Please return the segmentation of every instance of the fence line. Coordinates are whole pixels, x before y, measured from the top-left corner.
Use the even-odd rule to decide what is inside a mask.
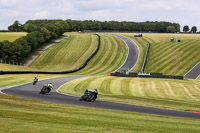
[[[13,61],[2,60],[1,58],[0,63],[5,64],[14,65],[21,66],[21,63]]]

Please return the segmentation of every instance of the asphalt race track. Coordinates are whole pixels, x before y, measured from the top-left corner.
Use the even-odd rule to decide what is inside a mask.
[[[63,104],[75,105],[89,107],[100,108],[116,110],[126,111],[144,113],[160,115],[171,116],[200,119],[200,114],[198,113],[186,112],[182,111],[168,110],[164,109],[156,108],[127,104],[112,102],[107,101],[97,100],[94,102],[89,102],[79,101],[79,97],[62,94],[57,92],[57,89],[64,84],[78,78],[87,77],[85,76],[66,76],[68,77],[50,78],[52,79],[40,80],[36,85],[32,85],[32,83],[22,84],[24,85],[17,86],[10,88],[1,90],[2,93],[23,97],[25,98],[38,100],[43,101],[56,103]],[[49,94],[44,94],[46,95],[39,94],[40,91],[44,84],[48,84],[46,83],[53,83],[54,88],[53,89]],[[126,63],[131,61],[133,61],[130,57],[130,61],[127,57],[127,59],[123,66],[121,67],[127,68],[125,67],[131,68],[136,64],[137,60],[133,60],[136,62],[132,63]],[[131,48],[129,48],[129,55],[131,52]],[[127,65],[127,64],[131,64],[132,65]],[[140,53],[136,53],[137,55]]]
[[[197,79],[199,77],[200,73],[200,62],[194,66],[184,77],[184,78],[191,79]]]
[[[131,70],[136,64],[138,60],[139,54],[139,49],[137,45],[133,42],[134,41],[126,37],[120,35],[110,34],[117,37],[118,37],[124,41],[128,47],[129,48],[129,52],[127,58],[125,62],[117,71],[120,71],[120,69],[127,69]]]
[[[111,102],[107,101],[97,100],[94,102],[89,102],[79,101],[80,97],[72,96],[67,95],[58,93],[57,92],[56,90],[62,85],[70,81],[79,78],[84,77],[86,76],[69,76],[67,77],[63,77],[48,79],[39,81],[36,85],[32,85],[32,83],[30,83],[19,86],[14,87],[7,89],[2,90],[3,93],[10,94],[16,96],[43,101],[51,102],[55,103],[66,104],[82,106],[89,107],[100,108],[116,110],[127,111],[133,112],[146,113],[160,115],[173,116],[180,117],[193,118],[200,119],[200,114],[198,113],[186,112],[182,111],[168,110],[164,109],[156,108],[141,106],[127,104]],[[39,93],[41,89],[44,84],[50,83],[51,81],[54,85],[54,89],[48,94],[43,95]]]

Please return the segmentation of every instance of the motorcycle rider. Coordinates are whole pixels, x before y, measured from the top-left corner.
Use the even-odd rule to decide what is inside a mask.
[[[94,99],[95,101],[98,95],[98,93],[97,89],[94,89],[93,94],[95,99]]]
[[[34,81],[37,82],[38,80],[37,76],[35,76]]]
[[[48,83],[50,84],[47,84],[47,88],[49,92],[50,92],[53,87],[52,83]]]
[[[93,101],[94,100],[95,101],[98,95],[98,93],[97,89],[92,90],[88,89],[84,92],[84,95],[88,95],[86,94],[91,93],[94,97]]]
[[[33,81],[33,85],[35,85],[38,81],[38,79],[36,75]]]

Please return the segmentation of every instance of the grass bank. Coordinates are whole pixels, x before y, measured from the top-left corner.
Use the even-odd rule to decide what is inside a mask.
[[[138,63],[138,68],[142,67],[141,66],[141,63],[144,56],[144,51],[146,50],[146,46],[147,42],[151,42],[151,46],[145,72],[156,72],[165,74],[170,75],[184,75],[195,65],[200,61],[199,50],[200,52],[200,35],[198,34],[162,34],[144,33],[142,38],[134,38],[133,35],[135,34],[126,33],[128,34],[122,34],[124,35],[131,38],[132,39],[137,43],[139,47],[142,52],[140,56],[141,58]],[[169,40],[174,37],[175,41],[173,43]],[[181,42],[177,43],[175,39],[180,40],[181,40]]]
[[[92,34],[91,34],[70,33],[69,32],[70,37],[51,47],[42,53],[30,66],[31,67],[39,69],[43,71],[63,71],[72,70],[80,67],[95,50],[98,44],[98,39],[96,35]]]
[[[97,88],[100,94],[98,98],[99,99],[119,102],[133,104],[148,106],[180,110],[196,110],[200,111],[200,84],[199,80],[181,80],[159,79],[133,78],[113,77],[111,76],[99,76],[95,77],[88,77],[75,80],[68,83],[63,86],[59,91],[63,93],[67,93],[73,95],[81,96],[86,89],[93,89]]]
[[[196,133],[200,132],[200,120],[193,119],[172,117],[151,115],[152,114],[145,114],[129,112],[103,109],[90,108],[75,106],[57,104],[26,99],[18,97],[2,94],[0,94],[0,114],[1,132],[53,132],[70,132],[74,133],[97,132],[103,132],[108,133],[113,132],[118,133],[125,132],[123,133],[133,132],[154,133],[183,132],[192,133]],[[24,83],[30,81],[34,75],[22,75],[19,77],[16,75],[3,75],[4,77],[0,82],[7,80],[6,84],[11,86],[20,83]],[[48,77],[47,75],[37,75],[40,79]]]
[[[125,43],[119,38],[112,36],[104,34],[100,34],[101,39],[101,43],[100,50],[88,64],[84,69],[76,73],[83,75],[92,75],[105,74],[110,73],[118,69],[124,62],[126,58],[128,53],[128,49]]]

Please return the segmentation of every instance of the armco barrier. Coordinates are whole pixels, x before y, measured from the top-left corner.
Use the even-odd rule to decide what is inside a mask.
[[[99,51],[101,42],[100,37],[97,33],[96,35],[98,36],[98,46],[94,53],[88,58],[82,66],[76,69],[68,71],[56,72],[49,72],[35,71],[0,71],[0,74],[62,74],[73,73],[78,71],[86,67],[89,62],[97,53]]]
[[[183,76],[171,75],[162,75],[162,73],[131,73],[131,71],[128,75],[126,74],[121,73],[117,72],[115,73],[111,73],[111,76],[126,77],[133,77],[148,78],[162,78],[173,79],[177,79],[182,80],[185,78]]]
[[[144,62],[142,68],[142,72],[144,73],[146,66],[147,61],[150,48],[150,43],[148,43],[148,44],[145,57]]]

